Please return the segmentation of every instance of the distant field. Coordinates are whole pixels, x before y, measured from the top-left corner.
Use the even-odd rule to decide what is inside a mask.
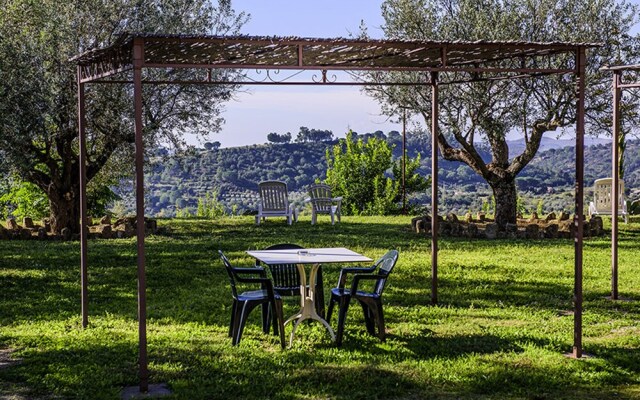
[[[430,305],[430,247],[428,238],[410,232],[409,217],[344,217],[342,223],[332,227],[326,217],[313,227],[308,216],[290,227],[276,218],[256,227],[251,216],[218,220],[161,220],[168,233],[147,238],[148,330],[151,383],[167,383],[176,399],[424,399],[640,399],[640,219],[620,226],[620,295],[633,300],[614,302],[604,299],[610,292],[610,245],[608,237],[584,241],[584,350],[592,356],[581,361],[564,357],[574,342],[572,310],[574,251],[572,240],[506,241],[447,239],[440,241],[439,306]],[[121,388],[137,384],[136,241],[124,240],[96,240],[89,242],[90,328],[80,328],[79,243],[73,242],[0,241],[0,399],[119,399]],[[292,348],[281,351],[276,336],[263,334],[258,325],[259,312],[254,312],[239,346],[233,348],[227,334],[231,301],[228,279],[215,253],[221,248],[235,264],[248,266],[254,262],[244,251],[289,241],[310,247],[345,246],[375,259],[394,247],[401,255],[384,297],[388,337],[385,344],[367,335],[359,307],[350,308],[343,348],[336,348],[319,323],[300,325]],[[325,292],[337,281],[339,267],[325,266]],[[284,314],[291,315],[297,308],[296,300],[289,299]]]

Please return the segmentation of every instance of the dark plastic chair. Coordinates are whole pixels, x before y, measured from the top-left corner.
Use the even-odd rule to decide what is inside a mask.
[[[229,336],[232,337],[232,345],[237,345],[240,341],[247,318],[250,312],[258,305],[262,305],[262,323],[264,332],[269,334],[271,316],[273,316],[274,329],[274,334],[279,334],[282,348],[285,348],[284,323],[282,300],[280,296],[274,292],[272,281],[266,275],[266,271],[261,268],[241,268],[233,267],[226,256],[219,249],[219,254],[222,261],[229,276],[233,300],[231,319],[229,330]],[[260,289],[238,293],[236,283],[260,284]],[[245,277],[248,275],[254,277]]]
[[[335,303],[339,303],[338,325],[336,339],[336,345],[341,346],[347,312],[352,298],[358,300],[363,310],[367,331],[372,335],[376,336],[375,329],[377,325],[378,336],[381,341],[385,341],[385,327],[382,303],[382,295],[389,275],[392,271],[398,259],[398,250],[390,250],[370,267],[360,267],[342,268],[340,272],[338,287],[332,289],[326,321],[330,321]],[[360,282],[365,280],[374,280],[372,292],[358,290]],[[351,289],[344,289],[348,274],[353,274]]]
[[[300,296],[300,278],[298,270],[295,264],[274,264],[268,266],[272,276],[275,293],[281,296]],[[325,314],[323,284],[322,266],[319,266],[317,273],[315,291],[314,290],[316,311],[323,319]],[[296,244],[290,244],[278,244],[267,247],[265,250],[293,249],[302,249],[303,247]],[[255,265],[260,265],[259,262]]]

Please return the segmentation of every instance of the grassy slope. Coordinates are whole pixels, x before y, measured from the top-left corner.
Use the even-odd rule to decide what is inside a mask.
[[[620,227],[626,230],[620,244],[620,294],[636,301],[612,302],[604,299],[610,288],[610,246],[607,238],[587,240],[584,253],[585,279],[584,349],[595,357],[577,361],[563,356],[572,346],[573,318],[565,313],[572,308],[573,272],[573,246],[570,240],[524,241],[441,240],[439,306],[430,306],[430,260],[428,240],[409,231],[408,217],[363,218],[347,217],[333,228],[326,220],[312,227],[307,218],[291,227],[276,219],[256,228],[249,217],[215,221],[166,221],[173,233],[148,239],[147,252],[150,381],[169,383],[175,398],[380,399],[395,398],[578,399],[640,398],[640,272],[637,268],[640,222]],[[118,398],[122,387],[137,384],[137,347],[135,241],[130,240],[90,241],[90,329],[82,330],[79,324],[79,243],[0,241],[0,346],[15,349],[13,356],[22,361],[0,368],[0,393],[34,398]],[[346,246],[375,259],[391,248],[400,249],[400,259],[385,295],[388,338],[385,344],[367,335],[357,306],[350,310],[343,349],[336,349],[319,323],[301,325],[292,348],[281,352],[276,337],[261,334],[256,310],[239,347],[231,347],[227,332],[231,301],[226,275],[214,252],[220,247],[238,265],[253,263],[244,251],[280,242],[294,242],[307,246]],[[325,268],[325,290],[337,280],[338,267]],[[294,313],[297,301],[289,300],[284,314]]]

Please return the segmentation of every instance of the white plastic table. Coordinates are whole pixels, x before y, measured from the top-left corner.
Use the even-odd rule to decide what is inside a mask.
[[[335,263],[371,262],[371,259],[346,248],[309,248],[305,249],[251,250],[246,253],[265,264],[269,265],[278,264],[295,264],[298,268],[300,279],[301,307],[299,311],[285,321],[285,325],[290,322],[295,321],[290,337],[290,345],[292,344],[295,332],[300,322],[309,319],[321,322],[330,333],[332,341],[335,341],[335,333],[326,320],[316,313],[314,301],[314,294],[317,272],[320,264]],[[308,280],[306,275],[305,266],[306,264],[310,264],[311,268]]]

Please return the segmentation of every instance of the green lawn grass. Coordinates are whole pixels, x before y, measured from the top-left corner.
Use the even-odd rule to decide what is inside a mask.
[[[251,216],[213,221],[185,220],[159,221],[171,231],[147,239],[148,331],[151,383],[167,383],[176,399],[330,399],[559,399],[640,399],[640,221],[620,225],[620,295],[634,300],[615,302],[604,299],[610,292],[610,243],[607,237],[584,241],[584,350],[592,357],[580,360],[564,357],[573,344],[573,317],[566,312],[572,309],[574,250],[572,240],[440,240],[439,306],[430,306],[430,240],[410,231],[409,217],[347,217],[333,227],[326,218],[313,227],[307,217],[290,227],[276,218],[256,227]],[[0,398],[58,398],[117,399],[123,387],[137,385],[136,248],[134,240],[92,240],[89,244],[89,292],[90,328],[80,328],[79,244],[75,242],[0,241],[0,346],[17,361],[0,364]],[[261,333],[258,310],[254,312],[239,346],[233,348],[227,334],[231,302],[228,278],[215,253],[221,248],[236,265],[250,265],[254,262],[244,251],[282,242],[293,242],[310,247],[345,246],[375,259],[395,247],[401,254],[384,296],[388,338],[384,344],[367,334],[358,307],[350,308],[343,347],[337,349],[320,323],[302,324],[291,349],[281,350],[276,336]],[[324,267],[326,291],[336,282],[339,267]],[[293,314],[298,304],[292,298],[285,304],[285,315]]]

